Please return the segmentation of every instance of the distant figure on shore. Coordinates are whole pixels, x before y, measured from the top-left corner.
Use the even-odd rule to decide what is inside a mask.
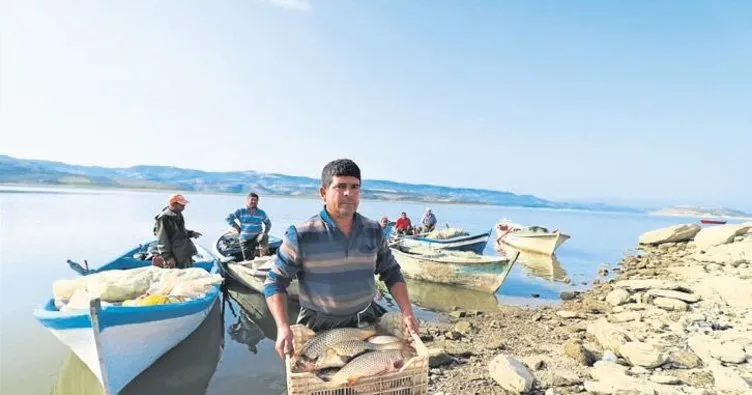
[[[186,229],[184,217],[182,213],[188,203],[182,194],[172,194],[168,200],[168,206],[164,208],[155,218],[155,224],[153,232],[157,239],[156,243],[152,245],[151,251],[154,256],[152,260],[153,265],[168,268],[188,268],[192,266],[193,260],[193,256],[198,252],[191,238],[197,238],[201,236],[201,233]]]
[[[264,210],[258,208],[259,196],[252,192],[247,195],[246,202],[246,207],[238,209],[228,215],[225,219],[235,232],[239,234],[239,239],[244,260],[253,260],[256,255],[257,246],[261,251],[260,255],[266,255],[268,252],[268,235],[272,225],[270,220]]]
[[[396,220],[395,230],[398,235],[412,234],[412,224],[410,219],[405,212],[401,212],[400,217]]]
[[[430,232],[434,230],[437,222],[437,220],[435,216],[432,212],[431,208],[427,208],[421,220],[421,233],[426,233]]]

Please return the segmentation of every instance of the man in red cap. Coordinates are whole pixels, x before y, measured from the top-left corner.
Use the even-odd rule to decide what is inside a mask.
[[[192,257],[198,252],[191,239],[200,237],[201,233],[186,229],[185,222],[182,212],[188,203],[182,194],[172,194],[168,200],[168,206],[164,208],[155,218],[154,234],[157,238],[157,242],[152,246],[153,260],[154,265],[163,267],[174,268],[187,268],[192,266]]]

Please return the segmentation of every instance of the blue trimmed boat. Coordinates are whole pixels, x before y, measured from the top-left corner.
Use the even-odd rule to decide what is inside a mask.
[[[88,310],[59,311],[52,297],[34,312],[34,316],[83,361],[99,380],[108,395],[117,394],[130,382],[167,352],[180,343],[198,328],[206,318],[219,297],[221,285],[214,285],[201,297],[183,302],[148,306],[137,306],[103,305],[99,299],[92,300]],[[108,264],[93,270],[71,261],[67,261],[73,270],[83,275],[87,275],[114,270],[125,270],[148,267],[152,265],[147,252],[150,243],[130,250]],[[196,245],[198,252],[194,259],[194,266],[213,274],[218,272],[215,258],[203,247]]]
[[[430,248],[443,250],[462,251],[470,251],[478,254],[482,254],[487,244],[491,234],[491,231],[479,234],[465,235],[442,239],[438,239],[428,238],[424,236],[404,236],[400,238],[400,245],[410,248]]]

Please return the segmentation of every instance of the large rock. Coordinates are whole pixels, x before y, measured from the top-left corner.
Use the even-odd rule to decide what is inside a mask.
[[[742,260],[752,262],[752,238],[749,238],[742,241],[728,244],[724,244],[708,248],[705,250],[697,250],[691,257],[693,260],[704,263],[710,263],[727,264]]]
[[[586,332],[594,336],[603,349],[619,354],[619,349],[623,344],[632,340],[631,337],[617,326],[608,322],[606,318],[601,318],[588,325]]]
[[[695,236],[694,241],[697,248],[704,249],[728,243],[733,242],[735,237],[746,233],[752,230],[752,223],[746,223],[742,224],[730,224],[708,227],[704,228]]]
[[[699,295],[705,300],[732,307],[743,308],[752,308],[752,281],[730,276],[713,276],[701,280],[700,282],[693,287],[694,292]]]
[[[616,288],[621,288],[626,289],[632,292],[642,291],[652,289],[675,290],[685,288],[677,283],[669,280],[653,279],[631,279],[619,281],[612,285]]]
[[[715,386],[718,390],[725,391],[721,393],[741,393],[749,390],[750,386],[749,383],[731,368],[719,366],[712,366],[711,369],[713,375]]]
[[[606,302],[614,306],[618,306],[624,304],[628,302],[630,298],[629,292],[624,289],[615,289],[609,293],[606,297]]]
[[[638,240],[640,244],[645,244],[656,245],[671,242],[679,242],[692,240],[701,229],[700,225],[694,224],[683,224],[654,230],[643,233]]]
[[[651,289],[646,292],[643,297],[643,303],[650,303],[653,298],[659,297],[676,299],[682,301],[689,303],[696,303],[701,299],[699,295],[694,294],[685,292],[669,290],[661,289]]]
[[[489,372],[491,377],[504,389],[510,392],[517,393],[526,393],[532,389],[535,379],[533,375],[527,367],[519,361],[507,355],[501,354],[493,358],[489,365]]]
[[[739,364],[746,362],[746,354],[742,346],[737,343],[728,341],[717,345],[710,350],[713,357],[725,363]]]
[[[702,363],[699,357],[690,351],[681,350],[677,350],[669,353],[669,360],[674,367],[688,369],[696,368],[700,367]]]
[[[620,346],[619,350],[622,356],[631,364],[635,366],[640,366],[648,368],[654,368],[663,365],[666,361],[666,357],[662,351],[654,346],[643,342],[628,342]]]
[[[588,350],[577,339],[571,338],[564,344],[564,348],[565,354],[581,364],[587,366],[591,366],[596,360],[595,356]]]

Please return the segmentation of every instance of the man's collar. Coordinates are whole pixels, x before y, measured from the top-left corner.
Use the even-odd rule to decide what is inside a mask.
[[[336,224],[329,214],[326,209],[326,206],[324,206],[320,213],[320,216],[324,222],[335,228],[338,228]],[[360,222],[359,216],[356,212],[353,216],[353,229],[354,229],[359,226],[361,221]]]

